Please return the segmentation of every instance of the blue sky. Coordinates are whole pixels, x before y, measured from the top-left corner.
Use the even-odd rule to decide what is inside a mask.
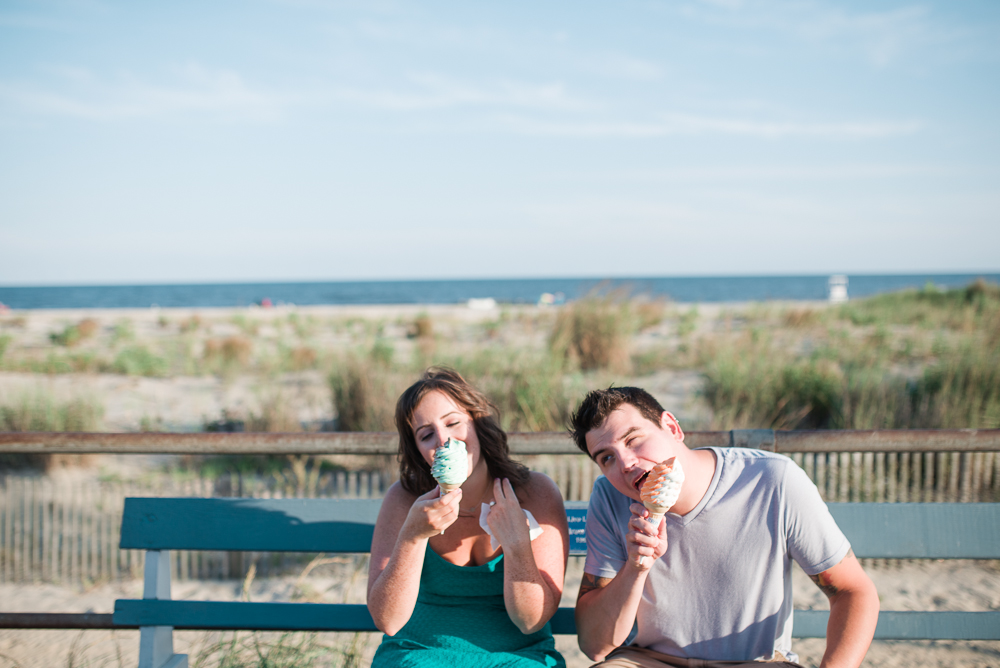
[[[109,2],[6,2],[0,5],[0,284],[506,277],[951,272],[998,271],[1000,257],[1000,4],[983,2],[547,2]]]

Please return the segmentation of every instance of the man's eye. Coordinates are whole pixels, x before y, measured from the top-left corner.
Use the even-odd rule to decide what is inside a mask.
[[[612,457],[612,455],[606,455],[602,456],[600,461],[601,465],[606,465],[611,461]]]

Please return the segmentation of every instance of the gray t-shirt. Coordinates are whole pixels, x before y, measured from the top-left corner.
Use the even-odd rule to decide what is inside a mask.
[[[791,651],[792,615],[791,558],[810,576],[837,565],[849,553],[850,545],[836,524],[813,483],[797,465],[785,456],[744,448],[713,448],[717,465],[710,486],[698,506],[684,517],[669,513],[665,516],[668,550],[650,569],[637,613],[637,632],[632,644],[675,656],[719,660],[749,660],[771,657],[775,649],[793,661],[798,659]],[[586,527],[587,556],[584,571],[598,577],[613,578],[626,562],[631,500],[614,489],[603,475],[596,480],[589,505]]]

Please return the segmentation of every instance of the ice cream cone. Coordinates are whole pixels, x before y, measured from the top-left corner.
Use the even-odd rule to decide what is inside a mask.
[[[646,519],[653,527],[654,529],[658,527],[664,516],[669,509],[662,507],[646,505],[646,507],[650,514]]]
[[[679,496],[684,477],[684,473],[680,464],[674,457],[658,464],[648,473],[641,490],[640,497],[649,514],[647,520],[656,530],[664,516],[676,502]],[[644,564],[645,556],[639,558],[639,565]]]
[[[435,451],[431,471],[432,475],[438,483],[442,496],[460,487],[468,477],[468,456],[465,442],[450,438]]]
[[[452,491],[461,487],[461,485],[453,485],[438,483],[441,490],[441,497],[448,493]],[[443,530],[439,533],[442,535],[446,532]]]

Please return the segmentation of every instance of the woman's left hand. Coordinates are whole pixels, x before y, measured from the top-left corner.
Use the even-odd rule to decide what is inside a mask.
[[[508,479],[495,479],[494,484],[494,498],[495,502],[487,518],[487,522],[493,535],[500,543],[507,552],[516,545],[521,544],[526,545],[530,544],[529,529],[526,515],[520,504]]]

